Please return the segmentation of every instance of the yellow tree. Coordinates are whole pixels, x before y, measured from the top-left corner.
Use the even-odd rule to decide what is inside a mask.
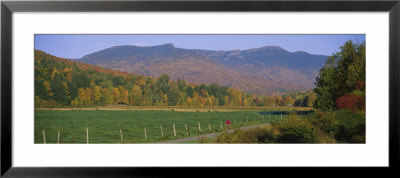
[[[93,91],[94,99],[96,104],[100,103],[101,95],[101,90],[99,86],[95,86]]]
[[[128,90],[125,90],[124,94],[123,92],[123,101],[125,104],[129,104],[128,103],[129,99],[128,101],[129,97],[128,99],[129,95]]]
[[[118,88],[113,88],[113,92],[114,98],[113,97],[114,103],[116,103],[120,102],[120,93]]]
[[[213,106],[213,101],[212,97],[207,97],[207,99],[206,106],[208,103],[209,106]]]
[[[229,102],[233,105],[238,105],[242,102],[240,101],[241,99],[241,92],[237,90],[227,90],[230,91],[230,95],[232,96],[231,102]]]
[[[138,76],[137,82],[140,86],[144,86],[146,81],[147,80],[143,77],[141,76]]]
[[[77,107],[79,105],[78,98],[73,99],[75,100],[71,100],[71,106]]]
[[[80,106],[84,106],[86,102],[86,93],[84,89],[82,88],[78,88],[78,94],[79,104]]]
[[[184,92],[180,91],[178,93],[178,103],[177,101],[176,106],[183,105],[184,105],[185,101],[186,101],[186,97]]]
[[[245,92],[243,92],[241,102],[242,100],[242,105],[245,106],[247,106],[249,103]]]
[[[64,68],[63,73],[64,71],[67,80],[70,81],[72,80],[72,76],[73,76],[72,72],[72,68]]]
[[[128,96],[128,104],[130,105],[134,105],[134,98],[132,93],[129,93]]]
[[[53,81],[56,74],[59,74],[59,71],[55,68],[54,68],[51,74],[51,78]]]
[[[206,90],[202,89],[200,91],[200,95],[203,97],[207,97],[208,96],[208,92]]]
[[[283,105],[288,106],[292,106],[294,104],[294,100],[289,96],[288,95],[284,97],[283,100]]]
[[[167,94],[164,94],[163,97],[163,103],[166,107],[168,104],[168,98]]]
[[[192,105],[196,106],[200,105],[199,98],[199,96],[197,92],[193,92],[192,103]]]
[[[193,104],[192,98],[191,97],[187,97],[187,98],[186,102],[188,106],[192,106]]]
[[[280,96],[276,96],[275,99],[275,105],[279,106],[283,105],[283,98]]]
[[[111,104],[113,101],[113,97],[109,89],[107,88],[103,88],[102,90],[102,94],[104,98],[104,104]]]
[[[140,87],[141,86],[139,86],[135,84],[132,88],[132,95],[133,95],[132,99],[133,99],[135,103],[139,104],[142,97],[142,91]]]
[[[248,99],[246,97],[243,102],[243,106],[248,106],[249,104]]]
[[[211,95],[211,104],[213,107],[216,103],[216,101],[214,95]]]
[[[241,91],[236,92],[238,93],[238,105],[242,105],[243,103],[242,96],[246,93],[242,93]]]
[[[90,82],[90,88],[94,88],[96,85],[95,81],[94,80],[93,78]]]
[[[229,105],[229,98],[230,97],[226,96],[224,98],[224,105],[227,106]]]
[[[48,81],[44,81],[43,85],[44,85],[46,92],[48,95],[49,96],[53,96],[53,94],[51,90],[50,83]]]
[[[92,103],[91,99],[92,95],[92,90],[89,88],[86,88],[85,90],[86,96],[85,100],[86,98],[86,103],[89,104],[90,104]]]
[[[124,100],[124,94],[126,90],[123,86],[119,86],[118,89],[119,89],[120,97],[120,101],[123,102]]]
[[[71,91],[70,90],[68,86],[67,82],[62,82],[63,87],[64,85],[65,91],[64,92],[67,97],[70,98]]]

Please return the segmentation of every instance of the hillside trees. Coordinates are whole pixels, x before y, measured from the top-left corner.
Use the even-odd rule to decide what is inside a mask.
[[[303,93],[305,92],[295,94],[291,97],[296,99],[293,104],[294,106],[301,107],[313,107],[317,96],[316,95],[314,92],[310,91]]]
[[[157,78],[140,76],[109,69],[104,69],[94,65],[79,63],[71,60],[54,57],[41,51],[35,50],[35,107],[86,107],[103,105],[122,104],[132,106],[219,106],[290,106],[294,104],[297,99],[305,93],[299,93],[291,95],[279,96],[260,96],[224,86],[214,83],[209,85],[203,84],[191,84],[183,80],[172,81],[168,75],[164,74]]]

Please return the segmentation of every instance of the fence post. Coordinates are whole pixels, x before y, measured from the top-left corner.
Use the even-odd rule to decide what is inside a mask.
[[[247,124],[248,122],[248,116],[247,118]]]
[[[220,123],[220,128],[222,131],[222,120]]]
[[[281,114],[281,121],[282,119],[282,112]]]
[[[120,130],[121,143],[123,143],[123,138],[122,129],[120,129]]]
[[[176,132],[174,122],[173,124],[173,129],[174,135],[176,138]]]
[[[147,135],[146,128],[144,128],[145,138],[147,141]]]
[[[201,129],[199,121],[198,124],[199,132],[201,132]]]
[[[45,131],[43,129],[42,131],[44,144],[46,144],[46,142]]]
[[[185,123],[185,127],[186,131],[188,137],[189,136],[187,126]]]
[[[59,144],[60,134],[60,132],[58,131],[57,144]]]
[[[209,130],[211,133],[211,127],[209,122]]]
[[[163,132],[162,125],[160,126],[161,132],[162,138],[163,136]]]
[[[87,138],[87,144],[89,144],[89,137],[88,132],[88,128],[86,128]]]

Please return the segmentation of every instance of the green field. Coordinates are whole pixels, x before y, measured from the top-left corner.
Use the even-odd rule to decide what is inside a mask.
[[[130,111],[94,110],[90,111],[84,110],[69,110],[64,111],[54,110],[35,110],[35,143],[43,143],[43,130],[45,131],[46,143],[57,143],[58,131],[60,132],[60,143],[86,143],[86,127],[89,131],[89,143],[121,143],[120,128],[122,131],[124,143],[151,143],[187,137],[186,133],[185,124],[188,128],[189,136],[195,136],[208,133],[221,131],[225,129],[224,121],[228,118],[231,120],[232,128],[237,128],[242,126],[258,124],[279,120],[281,116],[282,111],[241,111],[219,112],[188,112],[166,111]],[[173,124],[175,124],[176,132],[176,138],[173,132]],[[162,126],[164,135],[162,138],[160,126]],[[148,139],[145,139],[144,129],[145,127]],[[198,129],[198,122],[201,126],[201,133]],[[209,129],[209,123],[211,127],[211,132]],[[222,130],[220,128],[222,121]]]

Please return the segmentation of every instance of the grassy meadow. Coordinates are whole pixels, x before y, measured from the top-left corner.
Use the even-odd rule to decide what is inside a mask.
[[[223,123],[229,118],[232,124],[232,128],[237,128],[242,126],[260,124],[268,122],[280,121],[281,113],[284,118],[287,112],[283,111],[222,111],[218,112],[214,111],[208,111],[202,112],[198,111],[190,112],[186,111],[158,110],[35,110],[35,132],[34,136],[35,143],[43,143],[43,136],[42,131],[45,130],[46,143],[57,143],[58,131],[60,132],[60,143],[86,143],[86,128],[88,128],[89,134],[89,143],[101,143],[105,144],[112,143],[121,143],[120,129],[121,129],[124,143],[152,143],[181,138],[188,137],[185,127],[187,125],[189,136],[195,136],[215,132],[223,131],[226,127]],[[176,138],[173,132],[173,124],[175,124],[176,134]],[[161,125],[165,136],[161,136]],[[146,128],[147,140],[145,138],[144,128]],[[201,132],[199,132],[198,123],[200,123],[201,128]],[[222,130],[220,129],[222,121]],[[209,124],[211,128],[209,131]]]

